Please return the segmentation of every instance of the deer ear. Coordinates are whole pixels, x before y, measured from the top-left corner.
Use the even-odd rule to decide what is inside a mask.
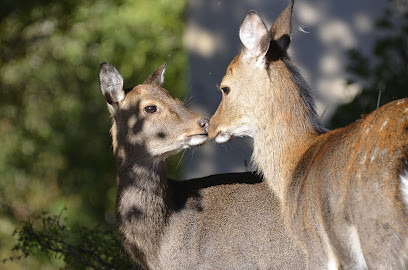
[[[164,82],[164,75],[166,68],[166,63],[164,63],[155,71],[145,80],[143,84],[153,84],[157,85],[162,86]]]
[[[243,53],[250,56],[255,57],[264,57],[269,47],[270,39],[267,28],[262,20],[258,15],[257,12],[252,10],[248,12],[243,21],[240,27],[239,36],[241,41],[243,45]]]
[[[283,11],[275,21],[272,26],[270,30],[270,34],[271,38],[275,41],[280,48],[285,51],[287,50],[289,46],[291,41],[292,21],[292,15],[294,3],[294,0],[291,0],[291,2],[287,8]]]
[[[108,104],[112,105],[119,102],[124,99],[125,95],[123,88],[123,79],[115,67],[108,63],[105,62],[100,65],[99,74],[99,79],[100,89]]]

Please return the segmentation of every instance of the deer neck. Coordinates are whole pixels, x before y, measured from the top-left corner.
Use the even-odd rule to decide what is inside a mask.
[[[125,248],[132,254],[139,254],[137,259],[144,258],[143,263],[155,268],[154,264],[156,260],[162,237],[166,224],[166,219],[169,213],[167,189],[167,179],[165,175],[164,161],[153,157],[149,155],[142,145],[130,145],[128,141],[117,138],[114,128],[112,132],[114,151],[117,162],[117,191],[116,214],[119,230],[124,240]]]
[[[256,117],[256,125],[257,129],[254,135],[254,150],[252,159],[258,169],[263,175],[267,183],[282,201],[286,185],[291,179],[292,173],[295,166],[305,151],[310,145],[314,138],[320,133],[324,132],[324,128],[320,123],[314,108],[307,84],[295,68],[287,61],[280,61],[280,66],[270,70],[270,81],[266,83],[268,89],[263,89],[271,98],[264,98],[258,102],[263,105],[263,117]]]

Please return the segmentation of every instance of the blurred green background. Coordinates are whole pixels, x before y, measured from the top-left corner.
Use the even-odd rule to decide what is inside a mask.
[[[164,61],[168,63],[165,86],[174,96],[183,97],[185,88],[185,78],[186,54],[182,47],[184,0],[128,0],[110,1],[106,0],[86,1],[73,0],[61,1],[48,1],[6,0],[1,3],[0,16],[0,221],[0,259],[11,256],[10,249],[17,243],[12,234],[17,224],[42,212],[59,213],[66,206],[65,215],[70,226],[78,225],[90,227],[102,224],[108,226],[114,224],[115,182],[115,171],[109,131],[111,122],[104,99],[100,93],[98,82],[99,63],[106,61],[116,66],[125,80],[125,87],[130,87],[140,83]],[[60,260],[30,257],[16,262],[8,262],[0,268],[13,269],[52,269],[61,264]],[[177,176],[176,162],[170,162],[170,175]]]

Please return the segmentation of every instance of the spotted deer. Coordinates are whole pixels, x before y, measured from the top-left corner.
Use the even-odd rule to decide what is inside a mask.
[[[254,138],[253,162],[271,189],[279,198],[282,204],[282,214],[291,231],[300,241],[307,250],[309,269],[403,269],[408,252],[408,160],[408,99],[393,101],[348,126],[331,131],[326,130],[319,120],[313,105],[313,93],[288,54],[288,50],[291,40],[291,24],[294,0],[289,5],[275,21],[269,31],[255,11],[249,11],[240,27],[239,36],[243,46],[241,52],[232,60],[220,85],[222,100],[217,110],[210,120],[209,137],[221,143],[237,136],[249,136]]]
[[[133,260],[147,269],[185,270],[189,269],[240,269],[244,270],[259,269],[305,269],[306,265],[305,253],[287,231],[282,218],[279,200],[255,174],[247,173],[223,174],[185,181],[176,181],[166,178],[164,165],[166,158],[184,149],[204,143],[207,139],[208,120],[184,107],[180,101],[173,98],[163,87],[165,68],[164,64],[143,83],[128,91],[123,90],[123,80],[117,69],[107,63],[102,63],[99,70],[100,89],[107,102],[108,108],[113,119],[113,125],[111,131],[114,153],[117,165],[117,190],[116,213],[118,228],[126,250]]]

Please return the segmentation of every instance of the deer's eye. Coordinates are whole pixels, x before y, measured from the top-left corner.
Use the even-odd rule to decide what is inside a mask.
[[[229,94],[230,90],[230,88],[228,87],[222,87],[221,89],[224,93],[225,95]]]
[[[145,112],[150,114],[155,113],[159,110],[158,109],[157,106],[153,105],[148,105],[150,106],[146,106],[144,109]]]

